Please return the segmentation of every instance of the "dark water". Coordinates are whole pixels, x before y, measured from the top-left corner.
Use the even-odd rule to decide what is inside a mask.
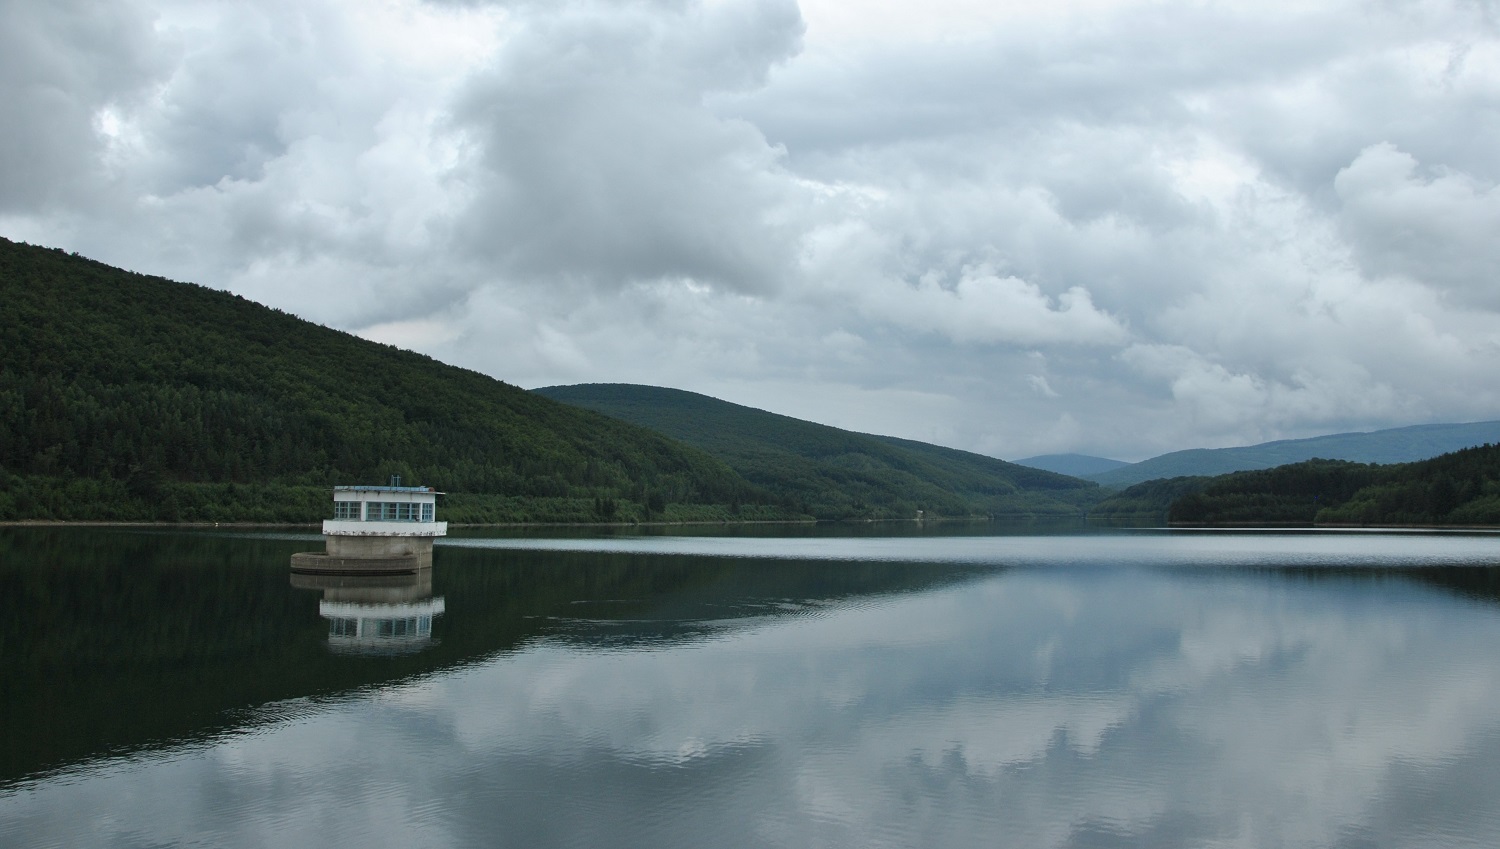
[[[318,537],[83,529],[0,529],[0,846],[519,846],[1064,846],[1498,846],[1500,830],[1500,535],[1184,533],[978,535],[975,528],[920,534],[761,530],[733,535],[455,538],[438,548],[430,582],[292,585],[289,554],[319,547]]]

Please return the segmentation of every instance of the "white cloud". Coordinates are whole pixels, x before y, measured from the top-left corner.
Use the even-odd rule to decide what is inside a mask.
[[[0,234],[79,251],[136,270],[205,283],[527,385],[616,379],[678,386],[797,415],[1013,457],[1059,449],[1134,458],[1177,448],[1500,415],[1500,390],[1487,373],[1500,349],[1496,233],[1500,220],[1500,34],[1484,4],[1114,2],[866,4],[790,0],[489,2],[83,2],[0,5],[0,104],[13,119],[0,126]]]
[[[1027,375],[1027,380],[1033,387],[1036,391],[1045,397],[1052,398],[1057,398],[1061,396],[1053,389],[1045,376],[1038,374]]]
[[[1342,204],[1340,221],[1365,271],[1375,277],[1398,276],[1435,286],[1458,305],[1494,310],[1500,303],[1500,183],[1480,181],[1464,173],[1441,167],[1425,178],[1416,159],[1387,142],[1369,147],[1337,175],[1333,185]]]
[[[573,277],[611,288],[634,282],[685,277],[738,291],[774,291],[790,273],[797,233],[786,225],[795,184],[780,171],[780,153],[749,123],[716,117],[700,106],[705,93],[756,85],[769,67],[796,52],[802,21],[791,4],[742,2],[668,10],[572,4],[522,23],[501,52],[497,67],[471,81],[457,106],[460,125],[470,129],[482,151],[468,177],[479,192],[463,226],[465,247],[523,278]]]
[[[1126,331],[1112,317],[1096,309],[1087,290],[1080,287],[1070,288],[1051,299],[1036,286],[1013,276],[1001,276],[986,267],[966,267],[951,287],[942,285],[934,273],[926,275],[912,287],[898,282],[876,286],[872,292],[861,293],[864,311],[881,320],[921,331],[936,332],[963,343],[994,343],[1027,346],[1059,344],[1104,345],[1117,343],[1126,338]]]

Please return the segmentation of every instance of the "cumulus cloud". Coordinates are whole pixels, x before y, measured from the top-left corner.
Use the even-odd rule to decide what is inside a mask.
[[[1051,344],[1112,344],[1123,340],[1128,334],[1115,319],[1096,309],[1087,290],[1075,286],[1050,299],[1037,286],[1009,275],[1003,277],[986,268],[965,268],[957,281],[947,287],[932,275],[926,275],[913,286],[897,285],[884,287],[866,296],[866,311],[884,320],[918,330],[938,332],[958,342],[1000,343],[1024,346]]]
[[[780,154],[750,123],[717,117],[701,107],[704,94],[758,85],[770,67],[796,53],[803,28],[796,7],[789,3],[732,2],[706,7],[691,5],[667,9],[582,3],[520,22],[510,34],[494,68],[472,81],[457,105],[454,120],[470,130],[482,152],[470,176],[478,193],[463,228],[468,247],[524,278],[576,278],[613,287],[635,282],[679,278],[744,291],[770,291],[790,275],[797,233],[790,226],[791,182],[780,171]]]
[[[0,128],[0,214],[46,210],[62,204],[81,203],[105,175],[110,138],[118,131],[116,116],[149,95],[150,84],[169,67],[171,58],[154,51],[150,9],[144,4],[129,2],[102,4],[81,0],[38,4],[11,2],[0,4],[0,109],[6,117]]]
[[[206,283],[528,386],[604,379],[674,385],[825,422],[1016,457],[1057,449],[1138,458],[1162,451],[1430,421],[1494,418],[1500,404],[1486,367],[1500,352],[1494,233],[1500,223],[1500,36],[1486,6],[1462,2],[1195,3],[1082,0],[1039,7],[946,0],[932,7],[781,0],[493,2],[84,2],[0,5],[0,102],[16,119],[0,127],[0,232],[147,272]]]
[[[1460,306],[1474,306],[1492,310],[1500,307],[1500,194],[1500,184],[1481,181],[1468,174],[1443,167],[1424,177],[1416,158],[1387,142],[1366,149],[1334,178],[1334,187],[1342,204],[1340,220],[1362,266],[1372,277],[1400,276],[1434,286]]]

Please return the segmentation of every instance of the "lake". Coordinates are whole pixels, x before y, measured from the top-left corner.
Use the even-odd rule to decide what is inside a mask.
[[[1179,847],[1500,846],[1500,534],[1037,530],[982,526],[774,528],[451,536],[437,547],[430,576],[369,583],[291,577],[289,555],[322,547],[316,534],[89,528],[0,528],[0,847],[471,847]]]

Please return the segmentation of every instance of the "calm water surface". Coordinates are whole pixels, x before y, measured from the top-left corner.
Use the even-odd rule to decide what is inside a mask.
[[[758,531],[731,536],[454,537],[438,548],[430,578],[371,585],[290,579],[289,554],[320,547],[316,535],[0,528],[0,847],[301,846],[1361,847],[1500,846],[1500,535],[1218,533],[1026,534]]]

